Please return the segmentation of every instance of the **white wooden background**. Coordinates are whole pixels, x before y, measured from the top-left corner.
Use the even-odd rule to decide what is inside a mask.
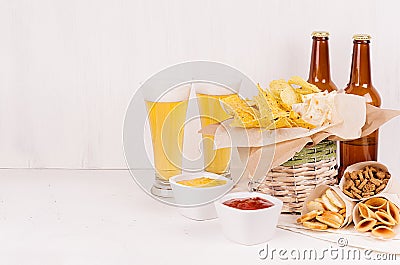
[[[331,65],[333,79],[340,88],[344,87],[349,77],[353,33],[370,33],[373,37],[371,46],[372,52],[373,79],[383,98],[383,107],[400,109],[400,32],[396,29],[400,21],[397,1],[375,1],[369,0],[351,1],[291,0],[255,1],[175,0],[171,1],[121,0],[26,0],[0,0],[0,167],[15,168],[126,168],[122,148],[122,132],[124,115],[130,99],[140,83],[152,74],[169,65],[188,60],[205,59],[227,63],[241,70],[254,80],[264,84],[275,78],[287,78],[294,74],[307,77],[311,43],[310,33],[314,30],[327,30],[331,32]],[[398,166],[400,159],[400,147],[399,140],[400,122],[399,118],[382,128],[380,147],[380,159],[392,168]]]

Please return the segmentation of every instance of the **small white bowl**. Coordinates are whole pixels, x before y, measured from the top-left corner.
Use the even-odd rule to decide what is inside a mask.
[[[217,212],[223,232],[227,238],[235,242],[245,245],[253,245],[265,242],[271,239],[274,235],[283,204],[282,201],[272,196],[255,192],[237,192],[228,194],[215,202]],[[223,203],[231,199],[249,198],[253,198],[255,197],[259,197],[267,200],[273,203],[274,205],[268,208],[253,210],[242,210],[224,205]]]
[[[185,173],[173,177],[169,179],[176,205],[180,207],[180,213],[184,216],[194,220],[208,220],[217,218],[215,207],[213,202],[221,197],[231,190],[234,184],[233,181],[222,176],[207,172],[200,172],[196,173]],[[188,180],[193,179],[203,177],[214,179],[226,180],[226,184],[210,187],[194,187],[176,183],[182,180]]]

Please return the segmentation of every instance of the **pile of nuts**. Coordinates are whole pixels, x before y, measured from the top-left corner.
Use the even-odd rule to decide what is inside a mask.
[[[356,199],[361,199],[369,197],[375,195],[379,193],[386,187],[391,176],[387,171],[383,171],[382,169],[371,166],[367,166],[360,170],[355,171],[351,172],[346,172],[344,176],[345,180],[343,187],[343,193],[344,193],[351,198]]]

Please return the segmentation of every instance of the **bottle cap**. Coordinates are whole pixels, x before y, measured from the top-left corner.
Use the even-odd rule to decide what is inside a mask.
[[[353,39],[356,40],[370,40],[371,38],[372,37],[368,34],[355,34],[354,36],[353,34]]]
[[[329,32],[325,31],[315,31],[311,33],[312,37],[329,37]]]

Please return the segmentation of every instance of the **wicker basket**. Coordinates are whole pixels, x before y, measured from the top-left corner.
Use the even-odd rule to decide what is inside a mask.
[[[321,183],[332,184],[336,183],[337,170],[336,153],[336,142],[325,140],[313,147],[303,149],[292,158],[280,166],[273,168],[262,182],[249,182],[250,190],[265,193],[280,198],[284,203],[282,211],[286,213],[300,213],[304,202],[306,198],[315,187]]]

